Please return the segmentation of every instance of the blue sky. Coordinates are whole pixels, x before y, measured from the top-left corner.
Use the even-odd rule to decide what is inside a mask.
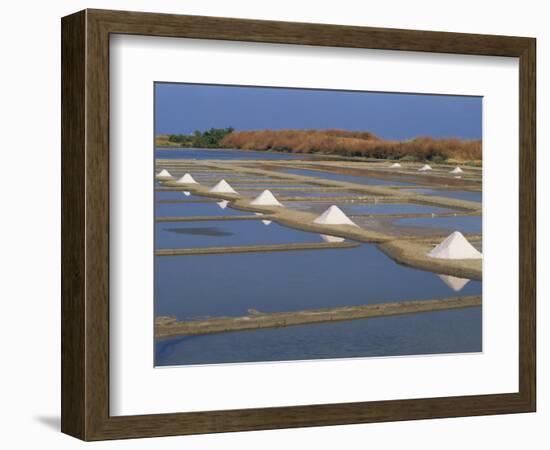
[[[369,131],[387,139],[407,139],[418,136],[430,136],[438,138],[453,137],[468,139],[480,139],[482,134],[482,97],[385,93],[254,87],[165,83],[155,83],[155,132],[159,134],[192,133],[193,131],[232,126],[237,130],[328,128]]]

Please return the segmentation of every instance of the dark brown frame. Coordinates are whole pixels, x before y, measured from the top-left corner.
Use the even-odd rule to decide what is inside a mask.
[[[536,411],[536,286],[536,191],[536,116],[536,39],[530,38],[343,26],[98,10],[86,10],[62,18],[62,432],[87,440],[95,440],[316,426],[526,412]],[[237,410],[109,417],[109,66],[109,34],[126,34],[359,48],[515,57],[519,58],[520,86],[519,114],[520,118],[520,200],[519,373],[519,393],[314,405]]]

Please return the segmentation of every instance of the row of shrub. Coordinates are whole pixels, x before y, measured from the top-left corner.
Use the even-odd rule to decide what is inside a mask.
[[[206,148],[219,148],[223,146],[221,142],[227,135],[231,134],[234,130],[231,126],[227,128],[212,128],[206,131],[202,132],[198,130],[191,134],[172,134],[168,135],[168,140],[169,142],[178,144],[183,147]]]
[[[444,139],[437,139],[430,137],[419,137],[406,141],[384,140],[369,132],[362,132],[331,129],[327,130],[269,130],[232,132],[227,134],[220,142],[221,147],[266,151],[270,150],[297,153],[321,153],[389,159],[416,161],[422,160],[441,162],[451,159],[459,161],[478,161],[482,159],[482,147],[481,140],[463,140],[454,138]]]

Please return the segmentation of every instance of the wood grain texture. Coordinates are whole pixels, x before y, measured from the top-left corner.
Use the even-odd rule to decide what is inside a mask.
[[[535,120],[535,40],[530,38],[292,23],[114,11],[86,10],[62,19],[62,431],[85,440],[111,439],[330,425],[535,411],[536,399],[535,361],[536,357],[535,334],[535,247],[536,241],[535,216]],[[109,37],[111,33],[357,48],[520,57],[520,313],[519,392],[504,394],[269,408],[117,417],[109,416]]]
[[[85,247],[84,243],[85,227],[85,210],[84,206],[85,188],[85,63],[85,13],[81,12],[64,18],[62,25],[62,125],[61,133],[62,150],[62,178],[61,182],[62,200],[61,208],[62,250],[62,277],[61,281],[62,293],[61,351],[62,355],[61,381],[62,385],[62,406],[61,427],[62,431],[80,437],[84,436],[85,426],[84,420],[85,402],[84,396],[85,388],[85,316],[84,312],[85,292]]]

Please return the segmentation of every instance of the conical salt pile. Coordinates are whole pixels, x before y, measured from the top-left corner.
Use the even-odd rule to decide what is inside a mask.
[[[188,191],[183,191],[183,195],[188,197],[189,196],[192,194]]]
[[[400,168],[402,167],[400,163],[394,163],[390,165],[390,168]]]
[[[209,192],[216,193],[226,193],[237,194],[237,193],[223,178],[222,180],[209,190]]]
[[[224,200],[216,203],[222,210],[226,208],[228,206],[229,202],[226,200]]]
[[[420,171],[430,171],[432,170],[431,166],[430,166],[426,164],[427,165],[425,165],[419,169],[417,170]]]
[[[198,184],[196,180],[188,173],[185,174],[185,175],[180,178],[177,182],[179,184]]]
[[[172,179],[173,178],[171,174],[165,169],[164,168],[161,172],[156,175],[156,178],[162,180]]]
[[[251,205],[272,206],[283,206],[275,197],[269,190],[264,190],[260,195],[250,202]]]
[[[463,170],[459,167],[458,166],[456,167],[448,173],[456,174],[463,173]]]
[[[471,280],[468,279],[460,278],[452,276],[446,275],[438,275],[441,280],[451,289],[456,292],[458,292],[463,289],[466,284]]]
[[[346,239],[344,238],[330,235],[320,234],[320,236],[322,239],[324,241],[328,243],[340,243],[344,241]]]
[[[482,255],[476,248],[472,246],[464,236],[460,232],[455,231],[442,242],[430,251],[427,256],[440,259],[481,259]]]
[[[314,223],[319,224],[344,225],[342,224],[357,226],[354,222],[349,219],[341,210],[341,209],[334,205],[332,205],[322,214],[314,220]]]

